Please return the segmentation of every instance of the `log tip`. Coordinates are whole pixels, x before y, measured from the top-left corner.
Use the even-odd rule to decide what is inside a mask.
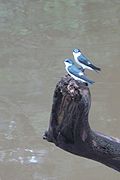
[[[66,75],[63,77],[61,79],[58,83],[57,86],[60,90],[62,94],[68,94],[72,97],[76,97],[76,95],[81,94],[81,95],[85,95],[89,94],[90,96],[90,93],[89,88],[87,84],[88,83],[85,83],[81,81],[77,81],[67,74],[68,75]]]

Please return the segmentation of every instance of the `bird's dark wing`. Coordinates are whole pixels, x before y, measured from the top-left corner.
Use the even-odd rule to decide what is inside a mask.
[[[94,70],[96,71],[100,71],[102,70],[98,67],[92,64],[92,62],[86,58],[82,53],[78,58],[79,61],[85,65],[90,67]]]
[[[78,60],[82,63],[88,66],[90,65],[88,64],[92,64],[90,60],[87,59],[89,58],[86,58],[82,53],[79,57],[78,55]]]
[[[69,65],[68,70],[69,72],[79,78],[80,78],[80,73],[82,73],[81,69],[78,68],[74,65],[70,66]]]
[[[92,84],[95,82],[91,80],[86,76],[85,76],[81,70],[74,65],[73,65],[69,67],[68,68],[69,72],[79,78],[82,79],[87,82],[91,84]]]

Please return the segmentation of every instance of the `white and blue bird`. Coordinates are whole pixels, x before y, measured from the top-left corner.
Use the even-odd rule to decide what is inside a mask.
[[[85,77],[84,73],[81,68],[76,67],[74,63],[71,59],[65,59],[64,61],[65,65],[65,68],[68,74],[76,80],[78,80],[84,82],[88,84],[91,84],[95,83],[95,82],[91,80],[86,76]]]
[[[86,69],[97,71],[95,72],[101,71],[101,69],[93,64],[90,60],[81,53],[80,49],[74,49],[73,51],[73,55],[76,63],[81,66],[83,66],[81,67],[85,70]]]

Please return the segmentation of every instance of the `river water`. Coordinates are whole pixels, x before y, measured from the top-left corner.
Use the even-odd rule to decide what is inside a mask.
[[[90,113],[90,123],[91,127],[106,134],[120,138],[120,96],[119,92],[120,88],[120,63],[119,59],[120,55],[120,1],[118,0],[65,0],[60,1],[56,0],[1,0],[0,3],[0,180],[77,180],[81,179],[88,180],[99,180],[103,179],[110,180],[116,180],[120,179],[119,173],[99,163],[70,154],[60,149],[53,144],[47,142],[42,139],[42,135],[48,126],[51,108],[53,92],[56,84],[65,73],[63,60],[68,57],[72,58],[72,49],[77,47],[81,49],[85,54],[93,60],[93,62],[102,68],[102,72],[99,74],[87,71],[87,75],[97,82],[90,88],[92,97],[92,105]]]

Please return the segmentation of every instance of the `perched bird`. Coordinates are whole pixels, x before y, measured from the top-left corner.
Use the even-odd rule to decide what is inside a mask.
[[[92,84],[95,83],[95,82],[91,80],[86,76],[84,74],[81,68],[76,67],[74,63],[71,59],[66,59],[64,60],[65,66],[65,68],[69,75],[75,79],[76,80],[78,80],[84,82],[88,84]]]
[[[96,71],[97,72],[102,70],[100,68],[95,66],[96,65],[93,65],[91,61],[83,55],[79,49],[74,49],[73,52],[73,54],[75,61],[78,65],[82,66],[84,70],[87,69]]]

